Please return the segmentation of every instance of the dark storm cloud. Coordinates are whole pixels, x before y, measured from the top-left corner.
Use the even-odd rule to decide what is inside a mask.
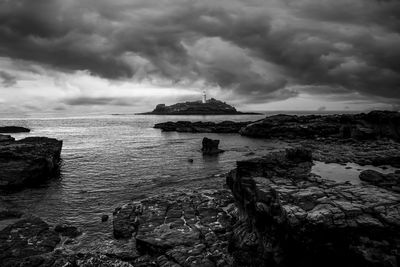
[[[3,86],[8,87],[9,87],[15,84],[17,80],[16,77],[4,71],[0,71],[0,82]]]
[[[134,104],[134,99],[126,98],[103,97],[102,97],[73,97],[75,98],[70,98],[65,100],[64,103],[69,105],[76,106],[97,105],[113,105],[124,106],[128,106],[132,105],[133,102]]]
[[[231,91],[245,102],[261,102],[286,99],[297,95],[299,91],[291,90],[289,86],[303,86],[305,92],[312,94],[348,94],[355,92],[371,97],[381,97],[395,102],[400,100],[400,1],[350,0],[327,1],[305,0],[266,1],[261,0],[233,1],[215,1],[167,0],[160,1],[48,0],[0,0],[0,56],[29,60],[49,65],[65,71],[88,70],[93,74],[112,79],[131,78],[167,79],[174,83],[203,80],[210,86],[216,85]],[[89,99],[67,100],[70,105],[91,104]],[[110,99],[93,99],[98,104],[110,104]]]

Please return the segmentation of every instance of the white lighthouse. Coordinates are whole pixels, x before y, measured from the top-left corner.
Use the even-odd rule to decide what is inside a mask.
[[[205,90],[203,91],[202,102],[203,104],[206,103],[206,91]]]

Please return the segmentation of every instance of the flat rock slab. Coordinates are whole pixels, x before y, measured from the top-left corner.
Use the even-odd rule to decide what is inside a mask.
[[[127,205],[116,211],[114,215],[114,226],[125,224],[125,229],[133,230],[136,240],[136,245],[139,252],[144,255],[151,255],[160,266],[229,266],[231,259],[227,251],[229,237],[235,220],[236,211],[231,194],[228,190],[204,190],[199,192],[167,194],[146,199],[138,203]],[[131,214],[128,221],[126,214]]]
[[[30,129],[24,127],[16,126],[1,126],[0,129],[0,133],[21,133],[30,132]]]

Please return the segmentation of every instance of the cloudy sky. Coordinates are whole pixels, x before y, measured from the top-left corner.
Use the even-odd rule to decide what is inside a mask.
[[[359,110],[379,108],[398,109],[400,102],[400,1],[394,0],[156,0],[0,0],[0,113],[59,112],[133,112],[149,110],[157,103],[171,104],[177,101],[200,99],[201,90],[207,90],[208,95],[231,103],[237,107],[246,110]]]

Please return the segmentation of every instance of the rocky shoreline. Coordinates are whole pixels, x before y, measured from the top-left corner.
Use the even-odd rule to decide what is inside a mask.
[[[253,123],[168,122],[155,127],[168,131],[238,133],[256,137],[284,139],[290,149],[271,152],[262,157],[238,161],[236,168],[212,183],[208,180],[183,188],[175,188],[164,193],[126,203],[113,211],[111,233],[115,241],[128,242],[132,246],[122,251],[91,250],[87,252],[78,252],[70,249],[67,245],[85,234],[85,229],[78,229],[72,225],[63,223],[53,226],[34,216],[11,210],[0,210],[0,239],[0,266],[177,266],[336,266],[399,266],[400,259],[400,173],[386,174],[368,170],[360,173],[360,184],[328,180],[311,172],[314,161],[343,164],[351,162],[363,165],[400,167],[399,118],[398,113],[386,112],[372,112],[367,114],[300,117],[296,116],[275,116]],[[7,177],[1,171],[0,181],[7,181],[6,186],[16,184],[25,185],[29,182],[42,182],[41,177],[49,178],[59,165],[62,142],[54,139],[44,138],[28,138],[16,141],[10,136],[2,136],[4,141],[0,143],[0,168],[8,170]],[[217,140],[203,138],[203,152],[219,152]],[[286,132],[280,136],[276,136],[278,129]],[[27,176],[22,171],[28,170],[31,175]]]

